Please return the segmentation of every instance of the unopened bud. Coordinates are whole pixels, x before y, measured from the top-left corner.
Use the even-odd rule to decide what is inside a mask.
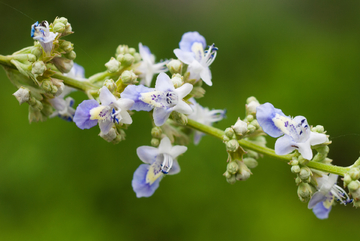
[[[110,142],[114,140],[116,138],[117,134],[115,129],[113,128],[111,128],[109,132],[105,134],[101,131],[99,135],[102,138],[108,142]]]
[[[230,179],[232,175],[227,171],[223,174],[228,180],[229,177]]]
[[[67,53],[71,52],[71,50],[72,52],[74,48],[72,43],[68,41],[63,41],[60,45],[61,48]]]
[[[31,72],[34,74],[38,75],[42,75],[46,70],[46,66],[43,61],[37,61],[32,64],[32,68]]]
[[[135,73],[131,70],[127,70],[123,72],[120,77],[123,83],[127,85],[132,84],[136,84],[137,82],[137,78],[138,76],[134,74]]]
[[[360,170],[357,168],[351,168],[349,172],[350,177],[354,180],[356,180],[360,178]]]
[[[257,167],[258,163],[254,158],[249,157],[247,158],[243,158],[243,162],[245,163],[248,168],[253,168]]]
[[[60,22],[56,22],[58,23],[55,23],[53,28],[54,32],[57,32],[62,33],[65,29],[66,25]]]
[[[247,126],[248,131],[250,132],[254,132],[256,129],[256,127],[250,124]]]
[[[179,74],[175,74],[173,75],[171,80],[175,88],[177,88],[183,85],[184,81],[183,83],[183,77]]]
[[[311,170],[307,167],[302,167],[300,170],[299,177],[303,180],[304,180],[308,179],[311,175]]]
[[[343,182],[344,180],[344,183],[348,185],[352,180],[352,179],[349,174],[345,174],[344,177]]]
[[[291,172],[297,174],[298,172],[299,174],[301,170],[299,166],[297,165],[293,165],[291,168]]]
[[[232,128],[238,136],[239,135],[244,135],[246,134],[248,130],[247,123],[243,121],[239,118],[238,119],[235,124],[235,125],[232,126]]]
[[[70,51],[69,53],[64,54],[64,55],[67,59],[74,60],[76,57],[76,53],[74,51]]]
[[[237,140],[233,139],[231,140],[230,140],[226,143],[226,147],[227,151],[231,152],[235,152],[239,147],[240,146]]]
[[[230,184],[235,184],[236,182],[235,174],[234,176],[233,174],[230,178],[226,178],[226,181]]]
[[[181,113],[177,112],[172,112],[172,116],[176,122],[177,122],[182,125],[186,125],[188,121],[188,117],[185,115]]]
[[[151,133],[152,137],[156,138],[161,139],[162,133],[162,131],[160,127],[154,127],[151,129]]]
[[[159,139],[155,138],[152,138],[151,141],[151,145],[155,147],[158,147],[160,143]]]
[[[67,59],[63,57],[55,57],[52,61],[58,70],[63,73],[69,73],[73,66],[73,60]]]
[[[17,100],[18,100],[20,105],[23,103],[28,101],[30,97],[30,92],[27,88],[21,87],[14,93],[13,94]]]
[[[182,62],[178,60],[171,60],[167,65],[167,67],[169,70],[171,74],[181,74],[182,70],[182,66],[183,66]]]
[[[230,138],[230,139],[234,137],[235,132],[234,132],[233,128],[226,128],[224,133],[225,133],[226,136]]]
[[[128,49],[129,49],[127,45],[119,45],[117,48],[116,53],[119,54],[124,54],[128,53]]]
[[[116,89],[116,85],[112,79],[106,79],[104,82],[103,86],[107,87],[108,88],[110,92],[112,92]]]
[[[238,169],[239,171],[239,167],[237,163],[238,162],[232,161],[228,163],[227,166],[227,170],[230,174],[234,174],[237,173]]]
[[[130,54],[124,54],[124,56],[121,62],[121,64],[125,66],[129,66],[132,65],[135,60],[134,56],[133,56]]]
[[[299,184],[297,192],[300,199],[300,200],[304,201],[308,200],[311,196],[312,192],[310,185],[306,183],[302,183],[300,184]]]
[[[237,160],[237,162],[239,166],[239,171],[237,172],[240,172],[236,174],[236,180],[243,181],[247,180],[250,177],[251,173],[250,169],[246,166],[244,162],[242,161]]]
[[[111,57],[111,59],[104,65],[106,66],[109,73],[114,73],[118,71],[120,66],[119,60],[118,62],[115,58]]]
[[[350,182],[347,186],[349,190],[349,191],[353,192],[357,190],[359,187],[359,183],[355,181]]]

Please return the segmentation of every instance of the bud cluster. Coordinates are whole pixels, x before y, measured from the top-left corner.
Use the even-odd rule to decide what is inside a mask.
[[[360,162],[360,158],[359,158],[352,167],[353,168],[350,168],[349,172],[344,175],[344,180],[343,178],[344,184],[344,186],[347,187],[349,191],[351,196],[353,199],[353,203],[354,207],[360,207],[360,184],[359,180],[360,176],[360,166],[358,165]]]

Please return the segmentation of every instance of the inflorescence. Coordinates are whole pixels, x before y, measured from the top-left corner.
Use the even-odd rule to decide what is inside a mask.
[[[101,138],[115,144],[125,140],[125,130],[133,124],[132,115],[138,111],[146,111],[152,115],[151,146],[141,146],[137,148],[137,156],[143,163],[134,172],[132,186],[137,197],[150,197],[159,186],[159,182],[166,176],[179,173],[180,167],[177,158],[185,153],[192,136],[194,144],[198,145],[203,135],[209,134],[222,139],[228,154],[226,170],[224,174],[226,181],[232,184],[250,178],[262,154],[288,161],[294,174],[299,199],[304,202],[308,202],[308,206],[319,219],[327,218],[334,203],[338,202],[345,205],[352,202],[355,207],[360,207],[360,159],[348,168],[334,167],[328,157],[330,141],[323,127],[319,125],[314,127],[309,125],[304,116],[289,117],[269,103],[260,104],[256,97],[247,98],[245,119],[240,118],[230,127],[222,131],[211,126],[225,117],[226,110],[210,110],[206,107],[202,107],[197,101],[205,95],[203,83],[212,87],[212,75],[209,67],[215,59],[218,51],[214,44],[208,46],[204,37],[197,32],[184,33],[177,48],[173,51],[176,58],[155,63],[155,57],[147,46],[139,43],[138,50],[124,45],[118,46],[115,54],[105,65],[106,71],[85,78],[84,68],[74,62],[76,55],[73,44],[62,38],[73,33],[70,23],[65,17],[57,18],[50,24],[46,21],[34,23],[31,27],[31,37],[35,40],[34,45],[20,50],[8,56],[0,56],[0,61],[12,83],[19,89],[14,94],[20,104],[29,103],[29,121],[42,121],[56,116],[74,123],[81,129],[89,129],[99,124]],[[68,95],[77,90],[87,93],[88,98],[74,108],[74,100]],[[277,139],[275,144],[274,151],[266,147],[266,134]],[[348,187],[349,193],[337,185],[338,174],[344,177],[344,188]],[[154,74],[156,80],[153,86]]]

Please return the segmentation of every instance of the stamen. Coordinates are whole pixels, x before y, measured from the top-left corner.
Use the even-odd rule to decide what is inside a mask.
[[[161,165],[161,167],[162,173],[167,174],[168,174],[168,173],[171,169],[173,164],[173,160],[172,157],[168,154],[163,154],[163,157],[164,159]]]

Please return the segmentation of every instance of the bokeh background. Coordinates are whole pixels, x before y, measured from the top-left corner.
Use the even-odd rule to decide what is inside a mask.
[[[20,106],[11,94],[16,91],[1,69],[0,114],[0,240],[53,240],[100,241],[107,240],[302,240],[308,239],[335,240],[346,238],[357,238],[360,210],[338,205],[334,207],[328,220],[318,220],[297,197],[293,174],[285,163],[265,157],[259,160],[259,164],[248,181],[229,185],[221,174],[225,171],[227,154],[221,141],[209,136],[204,137],[198,146],[190,144],[187,152],[179,158],[182,173],[164,179],[152,197],[137,199],[131,185],[133,172],[141,163],[136,154],[136,148],[141,145],[149,145],[151,124],[147,113],[137,113],[133,116],[134,122],[127,131],[127,140],[117,145],[109,144],[97,136],[99,131],[97,127],[84,131],[56,117],[43,123],[27,123],[27,105]],[[148,45],[158,60],[175,57],[172,50],[177,47],[183,32],[196,31],[206,37],[208,44],[215,43],[219,48],[218,56],[212,66],[213,87],[205,87],[207,94],[199,102],[206,107],[228,110],[227,118],[215,126],[223,129],[235,123],[237,117],[244,118],[246,98],[253,95],[261,102],[270,102],[290,116],[305,115],[311,125],[322,124],[331,136],[330,156],[337,165],[349,165],[358,158],[360,149],[359,69],[360,59],[360,1],[316,1],[214,0],[154,1],[142,0],[22,1],[0,0],[0,54],[9,54],[34,43],[30,36],[30,27],[35,21],[47,20],[51,22],[57,16],[67,17],[76,33],[66,38],[75,44],[76,62],[85,67],[87,76],[106,70],[104,66],[120,43],[137,48],[139,42]],[[78,104],[86,95],[76,92],[75,97]],[[269,140],[269,146],[273,147],[274,140]]]

